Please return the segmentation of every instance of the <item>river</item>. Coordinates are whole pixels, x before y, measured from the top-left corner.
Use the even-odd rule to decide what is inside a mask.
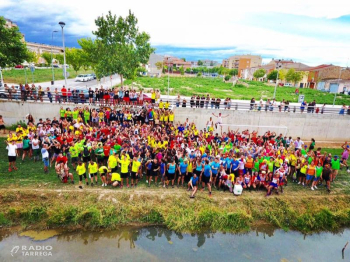
[[[345,244],[350,238],[350,230],[346,229],[336,234],[327,232],[309,235],[304,235],[299,232],[267,229],[258,229],[243,234],[217,233],[183,234],[174,232],[161,227],[147,227],[143,228],[124,228],[117,230],[94,232],[63,232],[52,230],[38,232],[28,231],[17,233],[12,230],[0,230],[0,261],[82,261],[86,262],[121,261],[260,261],[350,261],[350,245],[344,252],[345,259],[343,260],[341,251]]]

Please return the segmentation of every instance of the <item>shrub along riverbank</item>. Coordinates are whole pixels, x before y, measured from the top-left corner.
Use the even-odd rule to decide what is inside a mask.
[[[329,230],[334,231],[342,227],[350,226],[350,196],[344,195],[336,195],[312,196],[303,194],[290,196],[286,195],[274,196],[268,198],[258,195],[247,195],[236,198],[228,193],[224,198],[220,197],[207,198],[207,194],[199,194],[195,200],[190,200],[187,193],[173,191],[161,194],[152,190],[145,190],[141,192],[130,191],[126,192],[97,189],[89,192],[70,190],[57,190],[41,189],[37,190],[25,189],[13,190],[5,189],[0,192],[0,226],[5,227],[20,225],[25,228],[42,229],[62,227],[69,229],[75,229],[79,228],[90,229],[104,228],[109,229],[127,225],[146,225],[157,224],[167,226],[170,230],[189,232],[205,230],[235,232],[247,231],[252,227],[267,224],[278,228],[298,230],[305,233],[309,232]]]

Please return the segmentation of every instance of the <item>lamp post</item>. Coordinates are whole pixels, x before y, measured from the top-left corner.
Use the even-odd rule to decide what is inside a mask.
[[[52,80],[51,85],[54,85],[54,75],[53,60],[53,34],[59,31],[55,30],[53,31],[52,32],[51,47],[51,59],[52,75]]]
[[[168,64],[167,62],[168,66],[168,93],[167,91],[168,95],[167,94],[168,97],[168,101],[169,99],[169,90],[170,84],[169,71],[169,57],[167,58]]]
[[[277,87],[278,83],[278,78],[279,70],[281,67],[281,62],[280,64],[281,60],[280,59],[276,65],[277,71],[276,83],[274,91],[273,100],[274,98],[275,100]]]
[[[62,31],[62,37],[63,45],[64,57],[64,61],[63,70],[65,81],[65,86],[67,86],[67,78],[66,65],[66,61],[65,46],[64,36],[64,32],[63,27],[64,29],[65,23],[63,22],[59,22],[60,27],[61,25]]]

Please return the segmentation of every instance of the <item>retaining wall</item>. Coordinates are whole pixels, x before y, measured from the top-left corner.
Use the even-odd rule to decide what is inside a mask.
[[[197,127],[201,129],[205,128],[208,120],[212,116],[214,123],[218,120],[212,114],[218,115],[221,112],[223,116],[228,116],[223,119],[223,124],[240,125],[244,125],[240,127],[231,126],[230,128],[236,130],[238,127],[240,131],[245,129],[254,130],[258,130],[260,135],[269,130],[295,137],[299,136],[304,140],[308,140],[312,138],[323,141],[350,141],[350,116],[346,115],[329,115],[301,113],[267,112],[263,111],[259,112],[251,111],[219,110],[196,108],[183,108],[179,107],[174,109],[175,113],[175,121],[184,122],[188,117],[191,122],[194,121]],[[0,113],[3,117],[7,126],[15,123],[20,120],[25,120],[25,116],[29,113],[33,115],[36,121],[40,118],[48,118],[52,119],[54,116],[59,117],[59,110],[61,106],[73,108],[72,104],[52,104],[36,102],[28,102],[26,103],[2,101],[0,99]],[[273,128],[270,126],[285,126],[288,128]],[[222,131],[227,131],[228,127],[224,126]],[[259,126],[261,127],[249,127],[249,125]],[[220,128],[216,130],[219,132]]]

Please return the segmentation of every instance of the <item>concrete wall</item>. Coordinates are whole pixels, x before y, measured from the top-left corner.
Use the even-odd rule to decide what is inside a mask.
[[[203,109],[175,108],[175,121],[184,122],[188,117],[191,122],[194,121],[197,127],[201,129],[205,128],[206,124],[210,117],[213,117],[214,124],[218,119],[211,114],[218,115],[219,112],[228,117],[223,118],[223,124],[244,125],[240,127],[234,126],[230,126],[230,129],[232,129],[241,131],[246,129],[253,130],[257,130],[259,134],[262,134],[268,130],[276,132],[277,134],[281,133],[294,138],[299,136],[304,140],[308,140],[312,138],[322,141],[346,141],[350,140],[350,117],[346,115],[332,115],[310,114],[271,112],[267,112],[263,111],[259,112],[249,111],[232,111]],[[287,130],[284,128],[260,127],[263,126],[286,126]],[[223,126],[223,131],[227,131],[227,126]],[[249,127],[248,125],[261,126],[259,127]],[[216,131],[220,131],[219,127]]]
[[[258,130],[259,134],[262,134],[268,130],[294,137],[300,136],[304,140],[308,140],[312,138],[323,141],[350,141],[350,116],[346,115],[332,115],[288,113],[272,112],[235,111],[215,110],[208,109],[184,108],[175,108],[175,121],[184,122],[188,117],[191,122],[194,121],[198,128],[204,129],[211,115],[215,124],[218,119],[211,114],[215,113],[217,116],[220,111],[223,116],[228,116],[223,119],[223,124],[244,125],[238,129],[241,131],[245,129],[254,130]],[[0,115],[3,115],[6,125],[10,125],[20,120],[25,120],[25,116],[30,112],[36,120],[49,117],[51,120],[54,116],[59,117],[59,110],[61,106],[73,108],[72,104],[69,105],[27,102],[23,104],[19,102],[8,102],[0,99]],[[261,126],[286,126],[287,129],[282,128],[262,127]],[[227,126],[223,126],[223,131],[227,131]],[[239,127],[231,126],[230,128],[235,130]],[[261,127],[249,127],[248,125],[260,126]]]

